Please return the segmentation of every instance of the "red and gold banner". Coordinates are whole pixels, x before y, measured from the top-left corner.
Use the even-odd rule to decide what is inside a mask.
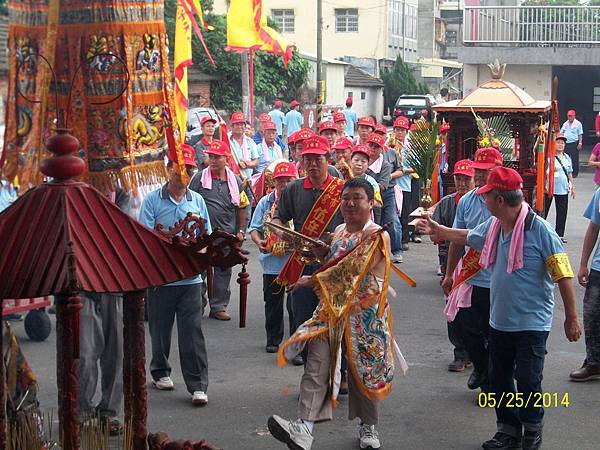
[[[322,193],[313,206],[304,223],[301,232],[302,234],[311,238],[319,238],[323,233],[335,215],[341,203],[341,193],[344,181],[336,177],[330,177]],[[299,253],[295,251],[288,260],[275,281],[281,285],[290,285],[296,282],[302,275],[305,265],[301,260]]]
[[[462,267],[458,277],[455,278],[452,288],[452,290],[456,289],[460,285],[473,277],[481,270],[481,266],[479,264],[479,260],[481,253],[477,251],[470,247],[467,252],[462,258]]]

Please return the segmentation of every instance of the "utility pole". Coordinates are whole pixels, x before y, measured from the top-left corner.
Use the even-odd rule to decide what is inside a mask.
[[[323,85],[322,60],[322,11],[322,0],[317,0],[317,55],[316,70],[317,84],[316,88],[317,98],[317,102],[316,127],[321,122],[322,112],[322,105],[324,100],[323,96],[324,92]]]
[[[241,68],[242,90],[242,110],[245,115],[249,121],[253,124],[253,118],[250,117],[250,88],[249,65],[249,52],[244,52],[240,53],[241,59]]]

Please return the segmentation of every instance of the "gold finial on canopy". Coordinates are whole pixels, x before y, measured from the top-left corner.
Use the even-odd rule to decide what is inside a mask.
[[[499,60],[496,58],[493,63],[488,64],[488,66],[490,70],[492,79],[496,79],[499,80],[503,78],[506,66],[506,64],[500,64]]]

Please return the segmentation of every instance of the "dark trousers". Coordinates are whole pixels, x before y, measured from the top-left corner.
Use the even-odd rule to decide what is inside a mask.
[[[595,365],[600,365],[600,272],[591,269],[583,301],[583,319],[585,335],[586,351],[586,364]]]
[[[263,293],[265,305],[265,326],[267,341],[267,345],[278,345],[282,342],[284,334],[284,311],[283,306],[285,299],[285,288],[274,282],[278,275],[273,275],[263,274]],[[290,303],[288,300],[288,313],[289,315]]]
[[[456,321],[451,322],[447,322],[447,326],[448,336],[450,342],[454,347],[453,352],[455,360],[468,360],[469,358],[462,338],[460,334],[460,330]]]
[[[411,192],[403,191],[403,202],[401,211],[401,215],[400,219],[401,225],[402,244],[407,244],[409,241],[409,225],[408,227],[409,219],[409,214],[412,212],[411,207]]]
[[[578,141],[571,143],[567,143],[565,147],[565,152],[570,156],[572,163],[573,171],[572,176],[577,178],[579,170],[579,150],[577,149]]]
[[[556,232],[560,237],[564,237],[565,228],[568,209],[568,204],[569,194],[561,195],[555,194],[554,196],[556,213],[556,223],[555,228]],[[545,218],[548,214],[552,203],[552,197],[545,195]]]
[[[508,398],[506,394],[517,392],[522,394],[523,403],[528,403],[519,409],[514,401],[507,407],[505,399],[496,410],[498,431],[506,433],[512,436],[520,436],[523,428],[527,431],[540,431],[543,427],[544,408],[540,406],[541,400],[538,393],[542,393],[541,384],[542,380],[546,347],[546,342],[549,332],[543,331],[502,332],[491,328],[489,344],[490,362],[490,392],[494,393],[497,401],[504,395],[504,399]],[[517,385],[515,390],[515,379]]]
[[[402,238],[402,226],[398,216],[394,190],[393,188],[388,188],[382,192],[383,205],[382,212],[382,216],[380,225],[384,225],[389,224],[388,231],[391,241],[391,249],[393,254],[401,250]]]
[[[179,286],[165,286],[149,289],[147,299],[149,325],[152,347],[152,359],[150,365],[151,376],[155,380],[171,375],[171,367],[168,360],[170,352],[172,329],[176,315],[177,321],[179,356],[182,373],[187,389],[191,394],[195,391],[202,391],[207,392],[208,382],[208,366],[206,346],[201,326],[202,310],[202,292],[201,283],[189,285]]]
[[[318,298],[312,289],[308,288],[301,288],[289,296],[292,298],[292,312],[294,320],[294,330],[303,323],[312,317],[313,313],[319,302]],[[318,266],[306,266],[302,275],[312,275],[317,270]]]
[[[473,286],[471,301],[471,307],[467,308],[461,308],[456,316],[455,321],[459,334],[462,339],[468,355],[474,366],[474,370],[480,373],[487,373],[488,369],[488,350],[490,299],[490,289],[476,286]]]

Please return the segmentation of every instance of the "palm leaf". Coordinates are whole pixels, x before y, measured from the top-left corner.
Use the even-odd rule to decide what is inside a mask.
[[[410,145],[406,157],[409,166],[419,175],[425,186],[431,178],[438,158],[438,149],[437,142],[439,126],[438,122],[432,123],[424,121],[419,121],[415,123],[415,128],[410,131]]]
[[[511,161],[513,154],[514,139],[507,115],[503,114],[497,115],[484,119],[471,109],[473,115],[477,126],[480,137],[480,139],[486,138],[491,144],[495,139],[499,143],[498,148],[502,153],[505,161]]]

